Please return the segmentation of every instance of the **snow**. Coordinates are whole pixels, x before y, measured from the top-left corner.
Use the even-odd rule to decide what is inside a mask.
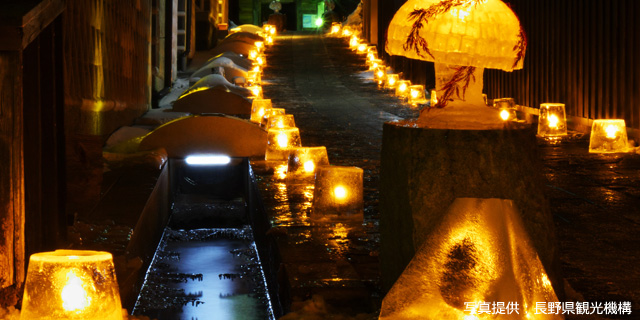
[[[248,70],[234,63],[230,58],[224,57],[220,57],[213,60],[209,61],[203,66],[192,74],[190,79],[190,83],[199,81],[203,77],[212,73],[212,69],[215,68],[222,67],[224,71],[225,78],[228,80],[237,77],[242,77],[246,78]]]
[[[149,134],[150,130],[138,127],[124,126],[126,127],[121,127],[114,132],[106,141],[105,148],[111,148],[120,143],[139,137]]]

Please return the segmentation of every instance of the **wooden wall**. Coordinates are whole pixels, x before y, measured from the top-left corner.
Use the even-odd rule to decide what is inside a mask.
[[[627,126],[636,129],[640,127],[640,22],[637,18],[640,14],[640,2],[636,0],[540,0],[536,1],[510,0],[511,4],[527,33],[529,45],[523,70],[510,73],[492,70],[485,73],[486,91],[490,97],[513,96],[519,104],[537,108],[542,102],[561,102],[566,104],[567,114],[590,119],[603,118],[621,118],[626,120]]]
[[[640,18],[640,0],[505,0],[513,9],[519,17],[528,37],[528,47],[523,70],[508,72],[493,70],[485,70],[485,91],[490,98],[513,97],[518,104],[536,108],[543,102],[561,102],[566,104],[568,115],[585,118],[621,118],[626,120],[628,128],[640,129]],[[399,57],[388,58],[392,66],[408,75],[408,79],[426,84],[427,88],[433,86],[432,64]],[[400,0],[380,1],[379,20],[380,49],[383,49],[388,24],[396,11],[406,1]]]

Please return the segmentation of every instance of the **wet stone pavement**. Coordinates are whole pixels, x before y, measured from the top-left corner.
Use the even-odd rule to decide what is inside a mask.
[[[293,114],[300,131],[303,146],[326,146],[331,165],[361,166],[364,170],[364,222],[336,222],[318,221],[311,211],[313,183],[283,179],[280,175],[259,173],[257,177],[262,197],[273,227],[270,233],[276,236],[284,267],[279,276],[288,282],[294,311],[301,307],[299,302],[317,295],[322,296],[333,312],[352,315],[366,313],[363,318],[376,318],[383,297],[379,285],[378,253],[379,249],[378,211],[380,155],[383,123],[390,120],[417,118],[418,110],[400,102],[390,92],[380,91],[372,80],[363,80],[364,58],[348,50],[345,40],[310,34],[286,33],[278,37],[274,46],[268,49],[263,81],[264,97],[272,100],[275,107],[285,108],[287,113]],[[588,137],[574,134],[573,138],[553,147],[539,140],[539,149],[548,182],[546,192],[556,223],[565,279],[574,290],[573,299],[591,302],[632,301],[633,314],[624,319],[638,318],[640,301],[640,233],[636,232],[640,223],[640,154],[600,155],[588,154]],[[577,319],[591,319],[586,316]]]

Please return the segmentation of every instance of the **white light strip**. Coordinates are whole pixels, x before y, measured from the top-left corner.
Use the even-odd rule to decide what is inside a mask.
[[[230,157],[222,155],[194,155],[188,156],[185,160],[187,164],[192,165],[220,165],[229,164],[231,159]]]

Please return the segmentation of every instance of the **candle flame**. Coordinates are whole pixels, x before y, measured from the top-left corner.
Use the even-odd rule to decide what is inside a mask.
[[[336,199],[341,201],[346,199],[347,195],[347,191],[345,187],[341,185],[334,187],[334,196]]]
[[[396,83],[396,79],[392,77],[389,77],[388,80],[389,85],[392,86]]]
[[[86,291],[82,285],[82,280],[71,271],[66,274],[66,284],[63,288],[61,292],[62,306],[67,311],[73,311],[80,310],[84,309],[90,305],[90,299]]]
[[[557,128],[559,123],[559,119],[557,115],[553,114],[551,114],[548,118],[548,124],[550,128]]]
[[[277,143],[280,148],[286,148],[288,145],[288,135],[287,137],[286,133],[282,132],[283,133],[278,134],[277,139]]]
[[[500,116],[502,120],[507,121],[510,117],[510,113],[506,110],[502,110],[500,113]]]
[[[276,127],[279,128],[284,128],[284,124],[282,120],[281,119],[276,123]]]
[[[407,90],[407,85],[406,83],[402,83],[399,87],[398,90],[401,92],[403,92]]]
[[[358,52],[362,52],[362,53],[366,51],[367,47],[367,45],[363,43],[363,44],[358,45],[358,49],[357,47]]]
[[[304,163],[304,168],[305,172],[309,173],[314,172],[315,168],[315,165],[313,161],[311,160],[309,160]]]
[[[411,96],[414,100],[415,99],[419,97],[419,91],[417,90],[412,89],[411,92]]]
[[[619,131],[617,127],[613,125],[609,125],[605,127],[606,137],[610,139],[615,139],[617,136],[618,131]]]

